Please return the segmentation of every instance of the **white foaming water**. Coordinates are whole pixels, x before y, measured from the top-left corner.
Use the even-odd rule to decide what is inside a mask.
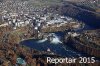
[[[51,43],[55,44],[62,43],[59,38],[60,37],[58,37],[55,35],[54,34],[55,38],[54,36],[51,42]]]
[[[51,35],[50,33],[47,37],[52,35],[53,34],[52,40],[50,40],[50,43],[55,44],[57,44],[62,43],[59,38],[60,37],[56,36],[53,32]],[[38,41],[38,43],[42,43],[48,40],[49,39],[45,38],[43,39]]]
[[[58,39],[60,38],[56,37],[52,39],[51,43],[58,44],[59,43],[63,43]]]
[[[48,38],[44,38],[44,39],[38,41],[38,43],[42,43],[48,40],[46,39]]]

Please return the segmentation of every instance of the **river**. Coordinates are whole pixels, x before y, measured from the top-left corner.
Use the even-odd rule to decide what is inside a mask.
[[[51,51],[52,52],[61,56],[66,57],[75,57],[86,56],[86,54],[84,53],[79,52],[68,46],[64,44],[60,41],[61,37],[63,37],[64,33],[65,32],[57,32],[52,34],[56,35],[55,36],[55,37],[50,43],[46,38],[41,40],[36,40],[32,39],[23,41],[20,43],[28,47],[41,51],[47,51],[48,47]]]

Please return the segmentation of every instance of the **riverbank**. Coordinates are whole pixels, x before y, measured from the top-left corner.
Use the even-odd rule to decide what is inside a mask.
[[[100,51],[100,44],[99,46],[100,41],[99,43],[100,38],[98,37],[99,35],[99,30],[87,30],[85,31],[78,36],[74,37],[73,36],[69,36],[69,39],[68,36],[66,36],[65,41],[66,44],[67,42],[70,43],[69,45],[81,52],[83,52],[89,54],[89,55],[94,56],[98,58],[100,58],[99,52],[100,54],[99,49]]]

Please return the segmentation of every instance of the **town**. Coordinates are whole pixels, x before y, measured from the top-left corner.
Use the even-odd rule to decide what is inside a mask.
[[[100,62],[100,54],[99,56],[100,50],[100,30],[90,26],[89,23],[87,24],[86,18],[88,19],[90,17],[96,17],[94,21],[97,19],[97,22],[96,22],[99,26],[98,21],[99,19],[100,21],[99,14],[99,9],[100,5],[98,5],[99,3],[99,1],[95,0],[91,0],[87,2],[84,0],[79,1],[77,0],[52,0],[51,1],[47,0],[48,1],[42,0],[0,0],[0,66],[80,66],[84,65],[91,66],[98,66],[100,65],[99,61]],[[57,64],[47,63],[47,57],[52,58],[64,58],[68,57],[68,58],[72,57],[75,58],[75,63],[74,60],[72,65],[69,61],[69,63],[63,63]],[[92,56],[96,58],[96,62],[92,64],[90,63],[89,65],[88,63],[84,64],[76,63],[80,60],[78,58],[82,56],[86,56],[84,57]],[[88,5],[89,4],[93,4],[95,6]],[[94,24],[91,24],[95,26],[95,22],[92,23]],[[80,6],[83,6],[87,8],[83,8]],[[76,16],[80,19],[78,19],[74,16]],[[83,21],[81,18],[81,17],[84,19]],[[88,4],[87,5],[83,5],[86,4]]]

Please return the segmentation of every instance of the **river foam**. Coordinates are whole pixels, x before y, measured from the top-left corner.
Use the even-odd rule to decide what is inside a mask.
[[[41,40],[37,40],[39,41],[36,43],[41,43],[45,42],[49,40],[51,44],[57,44],[61,43],[59,44],[63,43],[61,42],[59,37],[57,36],[55,35],[57,34],[52,33],[50,34],[45,38]],[[50,41],[48,38],[49,36],[51,39]]]

